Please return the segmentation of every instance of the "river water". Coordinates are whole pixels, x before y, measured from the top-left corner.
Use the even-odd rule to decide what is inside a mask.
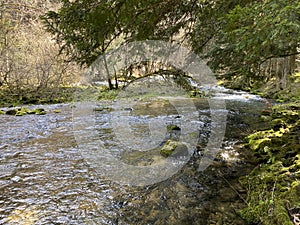
[[[113,112],[126,112],[130,117],[130,126],[134,128],[136,146],[144,142],[138,140],[139,134],[144,137],[152,130],[142,122],[155,120],[164,121],[164,126],[173,125],[184,126],[180,121],[182,117],[174,105],[156,99],[152,99],[139,103],[132,107],[115,108],[99,103],[94,113],[94,137],[79,143],[80,137],[86,135],[77,128],[74,132],[74,113],[77,109],[70,104],[62,104],[42,106],[26,106],[30,108],[45,108],[47,115],[34,115],[16,116],[0,115],[0,224],[140,224],[204,224],[244,224],[237,211],[244,206],[245,192],[238,182],[239,177],[246,174],[254,166],[246,150],[241,147],[242,138],[250,131],[265,126],[259,116],[262,110],[268,107],[263,99],[246,93],[221,89],[213,98],[222,99],[226,104],[227,121],[225,135],[218,153],[204,171],[198,169],[206,145],[210,135],[211,115],[218,112],[210,111],[207,99],[194,99],[193,117],[190,122],[197,125],[197,142],[195,148],[188,148],[191,157],[168,177],[145,185],[133,185],[121,183],[99,170],[99,166],[88,159],[87,152],[82,152],[84,146],[90,146],[98,140],[124,164],[135,166],[148,166],[155,163],[157,159],[164,160],[157,150],[140,153],[137,149],[131,150],[117,144],[123,141],[115,138],[114,127],[122,127],[122,122],[114,118],[115,125],[111,125]],[[168,130],[161,144],[167,139],[180,140],[181,132]],[[80,115],[83,121],[90,121],[90,115]],[[104,169],[106,161],[101,162]],[[108,171],[116,169],[108,167]]]

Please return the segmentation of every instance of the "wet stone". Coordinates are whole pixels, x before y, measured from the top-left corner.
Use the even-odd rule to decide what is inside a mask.
[[[6,111],[6,115],[16,115],[17,111],[16,109],[11,109]]]

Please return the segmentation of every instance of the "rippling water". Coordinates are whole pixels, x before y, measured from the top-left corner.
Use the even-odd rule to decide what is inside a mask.
[[[246,159],[239,142],[247,131],[264,125],[259,119],[259,113],[266,107],[262,99],[251,97],[236,98],[240,93],[217,95],[226,99],[228,114],[228,121],[225,138],[218,158],[214,160],[213,164],[204,171],[197,170],[202,154],[201,150],[207,140],[210,121],[210,113],[208,103],[203,100],[194,101],[200,118],[194,121],[201,129],[198,146],[191,158],[178,172],[168,179],[155,184],[142,187],[137,187],[119,184],[98,173],[93,165],[88,163],[83,156],[74,137],[71,105],[65,104],[43,106],[47,111],[47,115],[27,115],[20,117],[0,115],[0,127],[1,131],[0,144],[0,224],[175,224],[244,224],[235,211],[243,206],[243,190],[236,181],[238,177],[246,173],[251,166]],[[136,106],[131,113],[131,125],[137,129],[146,132],[143,122],[145,119],[161,117],[167,123],[176,123],[174,106],[166,104],[156,107],[151,111],[144,103]],[[109,117],[110,110],[102,110],[95,113],[96,122],[94,127],[97,132],[98,138],[102,140],[104,144],[112,149],[118,149],[117,143],[114,139]],[[137,157],[133,158],[125,153],[119,155],[127,163],[136,163]],[[58,108],[62,113],[54,113]],[[154,100],[148,104],[157,104]],[[146,157],[141,160],[150,160]],[[36,108],[41,106],[30,106]]]

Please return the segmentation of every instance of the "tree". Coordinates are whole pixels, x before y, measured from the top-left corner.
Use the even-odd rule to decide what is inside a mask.
[[[168,40],[172,41],[180,34],[180,42],[186,40],[193,50],[207,58],[212,69],[229,80],[235,80],[239,88],[252,86],[261,81],[265,82],[274,77],[280,80],[283,87],[289,74],[294,71],[295,57],[299,52],[300,23],[299,14],[299,2],[290,0],[187,0],[183,1],[177,0],[150,0],[146,1],[130,0],[113,0],[107,1],[85,0],[77,0],[73,1],[61,0],[62,6],[57,12],[50,11],[43,18],[47,28],[56,38],[61,47],[61,52],[65,52],[69,57],[69,59],[88,66],[102,54],[114,46],[130,41],[152,39]],[[108,74],[108,80],[112,89],[111,78]]]
[[[56,6],[53,1],[31,0],[0,0],[0,81],[1,91],[5,89],[12,95],[19,98],[28,97],[36,97],[47,94],[48,97],[55,95],[58,87],[62,84],[68,84],[74,81],[75,77],[74,74],[78,71],[78,67],[73,64],[68,64],[64,63],[64,57],[57,54],[59,49],[57,45],[51,41],[51,39],[41,23],[39,16],[43,14],[51,8]]]
[[[227,7],[228,11],[218,15],[213,11],[214,17],[208,21],[204,19],[198,20],[198,28],[201,24],[200,32],[206,29],[210,31],[209,37],[213,40],[209,47],[207,44],[208,41],[204,39],[199,44],[197,40],[200,35],[197,25],[194,31],[194,35],[191,40],[195,50],[199,52],[205,53],[210,60],[211,67],[216,71],[225,74],[227,79],[236,80],[241,89],[241,83],[245,87],[250,87],[259,81],[265,82],[273,77],[277,77],[283,89],[286,82],[287,76],[293,72],[295,68],[295,55],[299,54],[300,32],[300,4],[298,1],[284,0],[265,0],[263,1],[251,1],[233,5],[233,8]],[[212,20],[216,21],[217,27],[211,28]],[[206,53],[204,47],[208,47]]]
[[[169,40],[181,31],[182,28],[187,29],[194,19],[192,13],[198,0],[185,1],[175,0],[150,0],[146,1],[130,0],[120,0],[102,1],[88,0],[84,1],[80,0],[70,1],[66,0],[62,0],[62,6],[58,12],[50,11],[42,18],[46,26],[48,31],[55,35],[57,41],[61,47],[61,52],[66,53],[71,61],[75,61],[84,66],[89,66],[100,56],[113,46],[119,45],[125,42],[149,39],[160,39]],[[110,73],[107,78],[110,88],[113,88]]]

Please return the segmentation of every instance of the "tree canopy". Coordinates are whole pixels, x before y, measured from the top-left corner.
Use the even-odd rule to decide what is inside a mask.
[[[61,51],[66,53],[72,61],[76,61],[82,65],[89,65],[100,55],[115,45],[136,40],[163,40],[184,42],[195,52],[207,58],[212,69],[218,73],[225,75],[227,79],[240,77],[245,80],[245,85],[251,85],[254,81],[267,79],[271,76],[277,76],[281,78],[294,71],[295,55],[299,55],[300,23],[300,2],[291,0],[202,0],[151,0],[147,1],[129,0],[112,0],[108,1],[90,0],[61,0],[61,7],[57,12],[51,11],[44,15],[43,19],[49,32],[53,33],[61,47]],[[282,63],[280,59],[286,60]],[[281,62],[282,66],[278,66]]]
[[[218,30],[212,35],[214,40],[209,50],[208,55],[211,59],[211,65],[214,69],[228,72],[229,75],[241,75],[257,80],[265,76],[263,72],[267,61],[272,59],[289,57],[299,54],[300,27],[300,13],[299,2],[293,1],[278,0],[266,1],[251,2],[243,6],[238,4],[232,9],[218,18],[219,24]],[[202,50],[197,43],[197,38],[199,34],[191,40],[196,50]],[[278,75],[279,71],[275,71],[274,75]],[[199,24],[204,24],[200,20]],[[200,29],[204,30],[205,26]],[[293,71],[293,68],[288,69]]]
[[[80,0],[72,1],[62,0],[62,8],[57,12],[49,11],[43,18],[49,31],[55,35],[57,40],[61,45],[61,50],[66,52],[70,56],[70,60],[74,60],[81,64],[90,64],[102,53],[109,49],[117,39],[119,43],[136,40],[155,39],[160,39],[168,40],[182,28],[187,28],[192,18],[192,13],[194,5],[197,1],[163,0],[151,0],[147,1],[129,0],[104,1],[86,0],[84,1]]]

